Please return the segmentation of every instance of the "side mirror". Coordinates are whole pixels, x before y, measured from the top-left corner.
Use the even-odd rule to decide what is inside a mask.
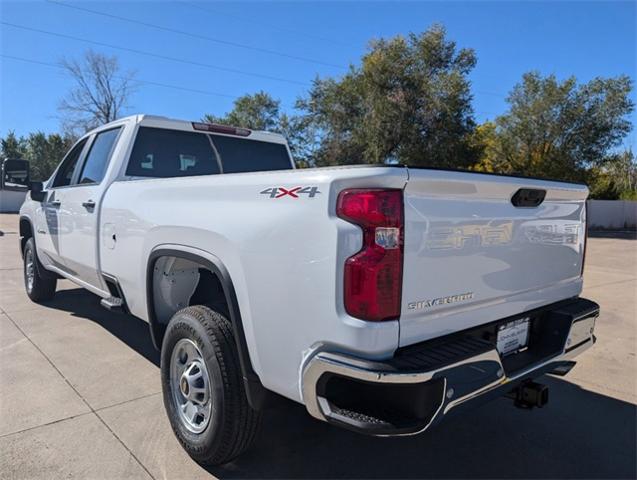
[[[25,160],[15,159],[7,159],[2,162],[1,168],[2,172],[1,179],[1,188],[5,190],[22,191],[26,192],[28,190],[30,182],[29,169],[29,162]]]
[[[46,197],[46,192],[44,188],[43,182],[30,182],[30,193],[31,199],[37,202],[43,202]]]

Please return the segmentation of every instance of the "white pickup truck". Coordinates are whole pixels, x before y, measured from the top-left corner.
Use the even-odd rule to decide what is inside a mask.
[[[594,328],[599,306],[580,297],[586,241],[585,185],[495,175],[393,166],[373,166],[296,169],[283,136],[239,128],[140,115],[118,120],[86,134],[74,145],[47,183],[34,183],[19,216],[26,291],[34,302],[48,301],[55,295],[57,278],[67,278],[102,298],[101,305],[147,320],[152,341],[161,352],[161,373],[165,407],[175,434],[187,452],[199,463],[222,464],[241,454],[254,439],[263,410],[284,398],[303,403],[312,417],[358,432],[382,436],[415,434],[440,421],[446,415],[495,396],[508,395],[521,407],[541,406],[549,399],[546,387],[531,380],[546,373],[565,375],[575,363],[571,360],[595,342]]]

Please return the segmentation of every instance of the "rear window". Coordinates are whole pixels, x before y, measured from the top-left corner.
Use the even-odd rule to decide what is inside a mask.
[[[287,149],[285,145],[267,142],[222,136],[212,135],[212,139],[220,157],[224,173],[232,173],[292,169],[291,162]]]
[[[220,161],[224,173],[234,173],[258,171],[283,170],[292,168],[291,162],[286,145],[267,142],[215,135],[150,127],[140,127],[133,148],[126,172],[128,176],[166,178],[173,177],[218,174]],[[218,163],[215,148],[219,157]]]
[[[140,127],[133,148],[127,169],[126,174],[132,176],[165,178],[172,177],[207,175],[220,173],[219,167],[214,151],[207,135],[198,133],[147,127]]]

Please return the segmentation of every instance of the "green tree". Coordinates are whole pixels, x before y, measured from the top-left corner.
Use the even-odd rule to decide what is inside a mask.
[[[620,199],[637,200],[637,163],[632,150],[626,150],[622,152],[609,155],[602,166],[596,166],[590,169],[588,173],[588,182],[591,193],[591,197],[602,199]]]
[[[474,127],[471,104],[470,82],[467,77],[477,61],[471,49],[457,49],[455,42],[447,39],[443,26],[435,25],[423,33],[373,41],[360,66],[352,66],[341,79],[328,78],[315,80],[307,98],[300,100],[297,105],[305,111],[309,125],[314,127],[319,138],[315,156],[318,165],[370,163],[397,163],[426,166],[449,167],[466,167],[475,163],[477,154],[472,147],[470,137]]]
[[[280,101],[274,99],[267,93],[261,91],[254,94],[247,94],[234,101],[233,109],[223,116],[217,116],[210,114],[205,114],[202,120],[206,122],[243,127],[255,130],[263,130],[283,134],[287,139],[295,162],[300,166],[308,166],[311,153],[306,132],[311,131],[302,117],[291,116],[281,111]]]
[[[26,142],[26,152],[25,159],[29,160],[30,164],[30,172],[32,180],[46,180],[53,172],[73,143],[72,139],[68,137],[63,137],[58,134],[53,134],[47,135],[41,132],[30,133]]]
[[[470,144],[474,152],[480,152],[479,160],[471,169],[477,171],[491,173],[496,171],[499,148],[498,136],[495,122],[487,121],[482,124],[478,125],[471,136]]]
[[[612,180],[619,194],[620,198],[628,198],[635,199],[637,196],[637,161],[632,151],[630,149],[613,156],[606,166]]]
[[[14,159],[24,159],[26,152],[26,139],[23,137],[17,137],[13,131],[9,131],[6,137],[0,141],[1,153],[2,160],[9,158]]]
[[[279,127],[281,114],[280,109],[280,101],[274,99],[267,93],[261,91],[251,95],[249,94],[241,96],[234,101],[233,109],[224,116],[221,117],[210,114],[204,115],[203,120],[205,122],[237,126],[257,130],[262,130],[273,131]]]
[[[72,145],[73,139],[69,137],[64,137],[58,134],[53,134],[47,135],[41,132],[30,133],[27,137],[17,137],[13,132],[9,132],[6,137],[1,140],[1,154],[2,158],[12,158],[28,160],[30,165],[30,175],[32,180],[46,180],[50,176]]]
[[[496,119],[496,144],[484,149],[481,163],[489,163],[494,171],[579,181],[586,180],[590,168],[602,166],[611,159],[610,151],[618,146],[631,129],[628,117],[635,107],[629,96],[633,83],[627,75],[611,78],[596,78],[585,84],[578,84],[575,78],[571,77],[561,82],[553,74],[543,78],[537,71],[524,74],[521,82],[514,87],[507,100],[510,106],[509,111]]]

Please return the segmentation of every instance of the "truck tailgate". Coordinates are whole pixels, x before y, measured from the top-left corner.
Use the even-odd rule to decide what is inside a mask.
[[[404,192],[405,226],[402,305],[400,323],[400,346],[407,345],[513,315],[579,294],[581,290],[581,274],[585,237],[585,201],[589,190],[583,185],[473,173],[452,172],[410,168],[408,181]],[[545,191],[545,199],[537,206],[515,206],[511,198],[521,189]]]

